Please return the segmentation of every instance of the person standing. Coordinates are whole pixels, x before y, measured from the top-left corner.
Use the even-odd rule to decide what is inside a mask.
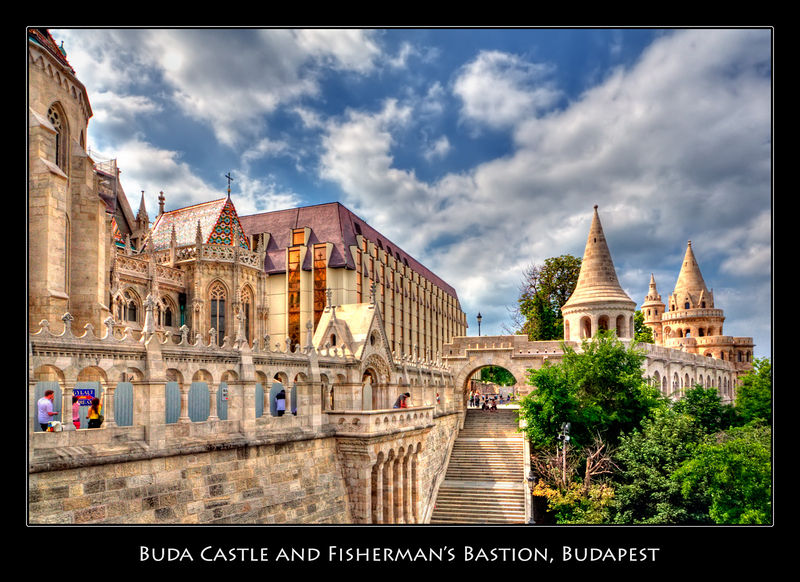
[[[406,393],[399,395],[395,402],[393,406],[393,408],[407,408],[406,399],[410,397],[410,393],[406,392]]]
[[[76,430],[80,429],[80,407],[79,398],[73,395],[72,400],[72,418],[73,424]]]
[[[37,403],[38,413],[38,418],[42,431],[47,431],[49,423],[51,422],[51,417],[58,415],[58,412],[53,412],[53,402],[55,394],[53,390],[46,390],[43,397],[39,399]]]
[[[92,399],[92,403],[88,411],[87,417],[88,419],[88,428],[100,428],[104,419],[102,416],[102,400],[96,397]]]
[[[286,408],[286,394],[284,389],[281,389],[279,393],[276,396],[276,411],[278,416],[283,416],[285,412]]]

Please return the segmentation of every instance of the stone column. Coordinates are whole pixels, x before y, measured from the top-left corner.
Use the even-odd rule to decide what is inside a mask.
[[[358,383],[342,383],[336,385],[335,398],[335,410],[360,410],[361,402],[361,393],[362,385],[359,381]]]
[[[420,497],[420,485],[419,462],[419,447],[416,448],[411,458],[411,473],[410,477],[411,489],[411,501],[412,523],[419,523],[421,518],[421,511],[422,505]]]
[[[384,464],[383,469],[383,518],[382,522],[389,524],[394,523],[394,494],[394,472],[395,458],[390,456]]]
[[[413,523],[411,504],[411,479],[410,468],[411,470],[410,454],[408,449],[402,460],[403,473],[402,511],[404,523]]]
[[[245,435],[252,436],[255,430],[256,416],[255,418],[256,402],[256,381],[239,381],[234,383],[228,382],[230,396],[228,414],[229,412],[229,419],[238,420]]]
[[[359,523],[369,524],[372,523],[372,505],[371,501],[372,497],[372,484],[371,465],[366,461],[358,470],[358,498],[357,503],[360,507],[356,510],[359,515]]]
[[[183,383],[178,385],[180,396],[180,410],[179,417],[177,423],[191,423],[191,419],[188,412],[188,406],[189,394],[190,386]]]
[[[372,483],[372,489],[371,493],[372,501],[372,523],[377,524],[383,523],[383,485],[384,477],[383,473],[385,465],[385,461],[381,460],[374,465],[372,472],[374,476]]]
[[[146,379],[132,382],[134,397],[134,409],[133,422],[134,426],[143,426],[145,430],[145,439],[150,446],[159,448],[164,446],[166,437],[165,430],[165,417],[166,383],[162,381]]]
[[[323,416],[322,409],[323,405],[322,398],[322,387],[321,383],[308,381],[309,382],[296,382],[297,394],[297,416],[307,419],[311,427],[317,428],[322,426],[323,422]]]
[[[208,382],[210,405],[210,410],[209,414],[208,421],[218,421],[219,417],[217,411],[217,394],[219,386]]]
[[[105,389],[103,401],[103,408],[101,413],[104,417],[103,427],[112,428],[117,426],[114,416],[115,416],[114,407],[114,395],[116,387],[116,383],[109,382]]]
[[[62,396],[62,403],[60,417],[59,419],[62,424],[62,428],[64,431],[75,430],[72,420],[72,397],[74,393],[75,381],[63,381]],[[57,419],[53,416],[53,420]]]
[[[404,491],[404,465],[405,457],[403,453],[400,453],[397,458],[394,464],[393,503],[392,507],[394,516],[393,523],[400,524],[405,523],[403,513]]]

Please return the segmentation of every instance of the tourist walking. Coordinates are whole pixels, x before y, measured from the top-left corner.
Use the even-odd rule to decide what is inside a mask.
[[[103,404],[101,398],[94,397],[91,402],[87,415],[89,429],[96,428],[100,428],[104,420],[102,413]]]
[[[80,428],[80,406],[79,397],[72,395],[72,418],[73,424],[76,430]]]
[[[51,421],[51,417],[58,415],[58,412],[53,412],[54,390],[46,390],[43,397],[39,399],[37,403],[38,413],[38,418],[42,431],[47,431],[49,424]]]

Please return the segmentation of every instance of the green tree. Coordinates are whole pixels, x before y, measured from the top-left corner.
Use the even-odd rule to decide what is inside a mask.
[[[559,340],[563,337],[563,323],[561,308],[575,289],[580,271],[581,259],[570,255],[547,258],[543,265],[532,265],[526,269],[518,300],[517,310],[513,314],[515,333],[526,334],[531,341]]]
[[[680,485],[684,499],[705,503],[708,508],[708,515],[716,524],[771,524],[771,428],[764,425],[749,425],[745,427],[735,427],[718,435],[717,442],[701,444],[690,459],[684,462],[674,473],[674,478]]]
[[[740,378],[741,385],[737,390],[737,394],[735,407],[744,424],[761,419],[770,424],[772,419],[771,405],[772,385],[771,365],[768,358],[755,358],[754,363],[754,369]]]
[[[507,369],[497,366],[487,366],[482,368],[480,377],[481,381],[496,384],[502,386],[507,386],[514,385],[516,381],[513,375]]]
[[[542,369],[529,372],[529,383],[537,388],[520,402],[520,416],[526,420],[526,432],[534,447],[552,446],[563,423],[570,422],[572,443],[578,447],[589,443],[598,435],[613,448],[622,433],[631,431],[658,406],[664,403],[657,390],[648,385],[642,370],[644,354],[633,347],[628,348],[610,331],[601,331],[591,340],[583,340],[581,353],[564,344],[564,354],[560,363],[555,365],[546,364]]]
[[[655,341],[653,336],[652,329],[644,324],[644,313],[640,310],[636,310],[634,316],[634,341],[637,343],[648,343],[653,344]]]
[[[687,391],[684,397],[674,403],[673,408],[678,412],[686,414],[695,419],[705,432],[710,434],[730,427],[735,422],[736,412],[732,406],[722,404],[721,398],[718,394],[716,388],[705,388],[697,383],[693,388]]]
[[[706,504],[684,499],[681,492],[681,483],[673,478],[673,473],[686,461],[692,458],[692,453],[708,436],[702,426],[693,418],[672,408],[663,407],[657,411],[652,419],[645,419],[640,429],[622,437],[615,459],[620,470],[616,479],[615,510],[614,522],[622,524],[695,524],[710,523]]]

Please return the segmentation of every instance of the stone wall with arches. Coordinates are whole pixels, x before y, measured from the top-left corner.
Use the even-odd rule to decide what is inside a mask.
[[[362,509],[372,518],[372,505],[360,505],[362,481],[342,477],[350,471],[370,476],[383,450],[381,479],[402,493],[380,499],[380,514],[391,523],[419,523],[428,512],[436,479],[441,478],[448,451],[459,417],[449,372],[442,366],[407,358],[397,363],[374,351],[363,360],[328,349],[294,349],[265,341],[217,343],[179,331],[119,329],[109,317],[101,334],[90,323],[77,333],[68,314],[62,318],[63,332],[54,332],[46,320],[29,338],[29,448],[30,514],[32,523],[345,523],[362,522]],[[74,390],[91,385],[103,399],[105,421],[100,429],[74,428],[69,417]],[[36,421],[36,403],[46,389],[56,389],[61,432],[41,432]],[[392,409],[389,399],[399,391],[413,393],[411,408]],[[350,456],[345,441],[367,442],[375,454]],[[354,432],[352,420],[364,414],[382,420],[377,426],[366,422]],[[100,494],[112,488],[126,491],[125,501],[108,503],[113,496]],[[364,398],[367,379],[381,398]],[[285,411],[279,415],[276,404],[280,390],[285,394]],[[153,316],[155,302],[143,301],[146,318]],[[150,483],[149,494],[135,483]],[[86,474],[92,474],[91,485],[84,485]]]

